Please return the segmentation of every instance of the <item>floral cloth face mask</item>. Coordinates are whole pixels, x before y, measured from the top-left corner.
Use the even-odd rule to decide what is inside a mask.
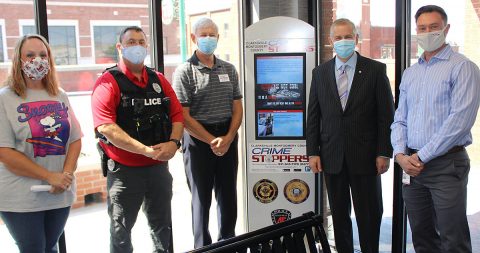
[[[44,59],[40,57],[37,57],[33,58],[28,61],[24,61],[23,64],[22,69],[25,75],[29,78],[33,80],[40,80],[44,78],[46,76],[49,71],[50,67],[49,66],[48,59]]]

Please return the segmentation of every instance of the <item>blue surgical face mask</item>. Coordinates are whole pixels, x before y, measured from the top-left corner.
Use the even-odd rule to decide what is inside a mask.
[[[215,50],[217,46],[217,41],[218,43],[217,37],[212,37],[209,36],[205,37],[199,37],[197,40],[197,45],[199,50],[203,53],[207,55],[212,55]]]
[[[337,55],[341,58],[347,58],[352,55],[355,49],[355,40],[351,40],[345,39],[343,40],[342,40],[334,42],[334,48]]]
[[[147,49],[141,45],[138,45],[134,46],[126,47],[122,48],[122,56],[129,61],[134,64],[138,64],[143,63],[145,58],[147,54]]]

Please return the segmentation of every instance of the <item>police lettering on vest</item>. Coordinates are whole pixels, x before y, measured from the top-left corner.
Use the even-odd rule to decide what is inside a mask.
[[[144,104],[144,106],[155,105],[161,105],[162,103],[162,98],[151,98],[149,99],[145,99],[143,100]],[[132,106],[134,106],[136,101],[136,99],[132,99]]]
[[[120,90],[121,101],[117,109],[117,118],[116,122],[128,135],[146,145],[149,146],[168,141],[170,137],[172,126],[169,116],[170,98],[165,96],[160,86],[160,81],[155,71],[147,67],[148,83],[145,88],[139,87],[133,83],[116,66],[105,70],[110,72],[115,79]]]

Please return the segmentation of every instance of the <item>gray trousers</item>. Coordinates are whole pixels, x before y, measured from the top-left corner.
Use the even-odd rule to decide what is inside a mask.
[[[412,177],[409,185],[403,185],[403,195],[410,224],[415,253],[472,253],[470,234],[466,214],[466,203],[468,176],[470,168],[470,161],[467,152],[464,150],[436,158],[425,164],[424,170],[416,177]]]
[[[218,241],[227,239],[235,236],[235,228],[237,217],[237,199],[236,186],[238,167],[238,135],[231,144],[229,150],[221,157],[214,155],[209,145],[191,136],[187,133],[184,133],[183,140],[183,156],[188,185],[192,194],[192,226],[194,237],[194,247],[199,248],[212,243],[212,239],[209,230],[209,212],[211,204],[212,194],[213,189],[217,203]],[[205,129],[215,136],[221,136],[227,133],[230,122],[226,122],[215,125],[203,125]]]
[[[133,248],[131,240],[131,230],[135,224],[140,207],[143,205],[143,211],[147,218],[150,229],[150,234],[153,241],[154,252],[169,252],[172,232],[171,222],[172,175],[169,172],[167,163],[144,167],[128,167],[117,163],[115,172],[108,171],[107,180],[108,202],[108,213],[111,219],[110,228],[110,239],[111,243],[110,248],[110,253],[129,253],[133,252]]]

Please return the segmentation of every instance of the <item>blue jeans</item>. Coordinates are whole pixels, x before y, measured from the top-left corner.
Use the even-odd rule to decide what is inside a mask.
[[[58,252],[57,247],[58,240],[63,231],[70,211],[70,207],[55,209],[43,211],[22,213],[16,212],[0,212],[0,216],[6,225],[9,231],[16,243],[21,253],[54,253]]]

